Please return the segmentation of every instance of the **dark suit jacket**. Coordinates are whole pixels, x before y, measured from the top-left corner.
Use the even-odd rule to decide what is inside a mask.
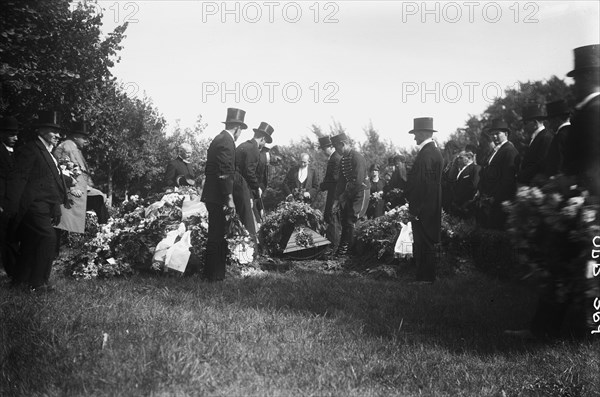
[[[4,145],[0,141],[0,207],[4,207],[6,198],[8,179],[14,167],[14,154],[9,152]]]
[[[235,157],[236,161],[236,169],[243,177],[245,179],[252,194],[255,199],[259,198],[258,192],[259,184],[257,170],[260,158],[260,151],[257,142],[253,139],[252,139],[240,144],[236,149]]]
[[[463,205],[470,200],[472,200],[476,192],[479,181],[479,174],[480,166],[472,163],[463,170],[458,179],[455,180],[452,185],[452,203],[459,207]]]
[[[525,184],[529,184],[536,175],[545,173],[545,162],[549,147],[552,141],[553,135],[548,129],[542,129],[528,147],[521,162],[519,171],[517,177],[518,182]]]
[[[442,198],[441,183],[441,178],[443,170],[443,158],[441,153],[433,141],[423,147],[416,156],[414,163],[408,174],[407,187],[406,193],[409,205],[409,211],[411,215],[418,217],[428,238],[435,242],[440,242],[441,218],[441,202]]]
[[[564,155],[567,138],[571,130],[571,125],[569,124],[560,128],[556,133],[553,138],[547,154],[546,156],[544,168],[546,177],[552,176],[563,171]]]
[[[341,158],[342,156],[335,150],[328,160],[325,175],[323,181],[320,185],[320,190],[327,192],[325,207],[325,213],[330,213],[335,199],[335,193],[337,182],[339,178],[339,173]]]
[[[307,173],[307,177],[304,184],[301,184],[298,179],[298,175],[299,167],[295,166],[289,170],[284,180],[283,186],[283,190],[286,196],[293,193],[294,189],[299,189],[304,188],[306,192],[309,192],[311,201],[314,200],[319,189],[319,181],[317,176],[316,169],[309,165]]]
[[[353,149],[349,153],[343,156],[340,162],[340,167],[339,176],[336,188],[336,197],[339,198],[345,191],[348,199],[352,199],[360,192],[364,190],[370,189],[370,182],[367,176],[366,160],[362,155]]]
[[[256,168],[256,172],[259,186],[262,190],[264,196],[269,180],[269,173],[270,175],[269,165],[267,159],[267,154],[265,151],[261,150],[257,167]]]
[[[65,183],[52,157],[40,140],[36,138],[15,150],[15,170],[9,178],[7,197],[8,208],[11,213],[17,214],[17,220],[21,218],[33,203],[41,202],[49,205],[55,216],[60,216],[60,205],[63,204],[68,207]]]
[[[580,177],[582,183],[589,189],[591,194],[600,195],[600,96],[597,96],[580,109],[575,111],[571,120],[572,129],[567,139],[565,151],[565,173]]]
[[[226,204],[228,195],[233,193],[233,185],[235,169],[235,144],[233,139],[227,131],[224,130],[213,139],[207,151],[207,159],[205,169],[205,181],[202,193],[201,200],[207,203],[222,204]]]
[[[177,179],[182,176],[187,179],[191,179],[195,180],[195,174],[192,165],[188,163],[184,162],[182,158],[178,156],[177,158],[171,161],[168,165],[166,169],[165,176],[165,182],[167,186],[179,186]]]
[[[487,164],[481,171],[479,187],[481,194],[494,198],[497,203],[505,200],[509,200],[513,199],[516,192],[516,173],[518,153],[512,142],[508,141],[502,145],[498,151],[493,157],[491,163]]]

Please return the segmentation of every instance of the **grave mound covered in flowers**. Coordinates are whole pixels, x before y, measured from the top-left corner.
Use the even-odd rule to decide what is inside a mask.
[[[204,265],[204,256],[208,227],[208,222],[206,209],[199,199],[199,192],[194,188],[188,187],[150,196],[144,200],[134,195],[121,204],[116,215],[110,218],[106,225],[98,225],[93,214],[88,214],[88,227],[86,235],[69,236],[70,245],[80,244],[75,255],[62,261],[67,275],[77,278],[89,279],[99,277],[111,277],[130,274],[136,271],[150,271],[162,274],[172,268],[182,273],[202,273]],[[241,274],[254,271],[254,243],[245,228],[237,221],[234,233],[227,238],[230,250],[228,271],[232,274]]]

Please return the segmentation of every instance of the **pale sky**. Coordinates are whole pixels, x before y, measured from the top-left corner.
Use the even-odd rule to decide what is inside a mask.
[[[221,131],[228,106],[244,109],[249,130],[240,138],[240,142],[251,137],[251,130],[265,120],[275,128],[273,144],[285,144],[311,135],[310,124],[318,124],[327,132],[334,120],[339,121],[354,139],[364,141],[363,129],[371,122],[383,138],[390,139],[401,148],[415,144],[408,132],[415,117],[433,117],[438,140],[443,142],[457,127],[462,127],[470,114],[479,115],[500,91],[521,81],[549,79],[553,74],[563,79],[573,67],[573,48],[600,42],[599,1],[549,1],[535,2],[497,1],[418,2],[406,1],[259,1],[255,2],[219,1],[101,1],[105,33],[124,22],[129,21],[120,61],[112,71],[132,94],[149,96],[172,128],[178,118],[182,127],[191,127],[199,114],[208,125],[207,134],[212,137]]]

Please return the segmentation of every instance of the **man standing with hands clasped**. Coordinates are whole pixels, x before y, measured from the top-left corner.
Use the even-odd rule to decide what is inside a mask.
[[[432,139],[433,132],[437,132],[433,128],[433,119],[428,117],[414,119],[414,129],[408,132],[414,135],[414,139],[418,146],[418,153],[407,178],[407,196],[413,233],[413,251],[417,269],[416,277],[417,283],[433,283],[435,279],[435,244],[440,241],[441,219],[441,202],[442,198],[441,185],[441,177],[444,165],[442,154]]]
[[[9,214],[15,216],[15,224],[18,224],[16,238],[20,242],[18,258],[18,274],[15,282],[25,284],[33,291],[49,291],[54,288],[48,283],[55,254],[56,233],[53,227],[60,222],[61,215],[60,204],[69,207],[64,180],[59,170],[57,161],[50,152],[57,145],[62,129],[58,112],[49,112],[40,112],[37,126],[37,136],[32,140],[15,151],[15,169],[9,180],[7,192],[7,207]]]
[[[336,256],[345,256],[353,246],[354,240],[354,231],[356,222],[365,215],[368,206],[370,194],[370,182],[367,174],[366,159],[359,153],[353,149],[345,133],[341,133],[332,137],[331,141],[336,151],[342,155],[339,176],[336,187],[335,200],[332,207],[332,213],[340,211],[340,219],[342,227],[340,243]]]
[[[235,168],[235,142],[247,126],[244,122],[245,111],[234,108],[228,108],[225,124],[225,129],[213,139],[208,149],[205,171],[205,182],[201,198],[206,205],[208,213],[208,228],[206,250],[206,257],[205,276],[210,281],[222,281],[225,277],[225,273],[228,250],[226,238],[226,215],[235,215],[235,209],[233,194],[233,188]]]

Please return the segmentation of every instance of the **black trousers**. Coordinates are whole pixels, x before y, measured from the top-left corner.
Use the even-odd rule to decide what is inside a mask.
[[[17,278],[19,282],[26,283],[31,287],[35,288],[47,283],[49,279],[53,262],[55,258],[56,233],[52,225],[52,219],[51,204],[40,202],[34,202],[29,208],[21,221],[17,231],[18,238],[20,242],[20,246],[19,255],[17,259],[18,267],[18,274]]]
[[[340,244],[344,244],[352,248],[354,241],[354,230],[356,222],[361,218],[365,216],[369,201],[369,190],[364,190],[359,192],[344,202],[340,203],[340,211],[341,233]]]
[[[212,203],[206,203],[206,207],[208,212],[208,226],[205,268],[205,277],[211,281],[219,281],[225,278],[226,265],[228,252],[228,246],[225,238],[226,230],[226,220],[223,205]]]
[[[419,281],[434,281],[436,277],[436,263],[437,259],[436,254],[436,243],[426,235],[424,228],[420,221],[412,221],[413,241],[413,254],[417,268],[416,273],[416,279]]]
[[[0,216],[0,262],[4,268],[6,273],[10,279],[16,281],[17,273],[17,269],[16,257],[18,249],[18,241],[15,240],[15,232],[12,224],[7,217]]]

